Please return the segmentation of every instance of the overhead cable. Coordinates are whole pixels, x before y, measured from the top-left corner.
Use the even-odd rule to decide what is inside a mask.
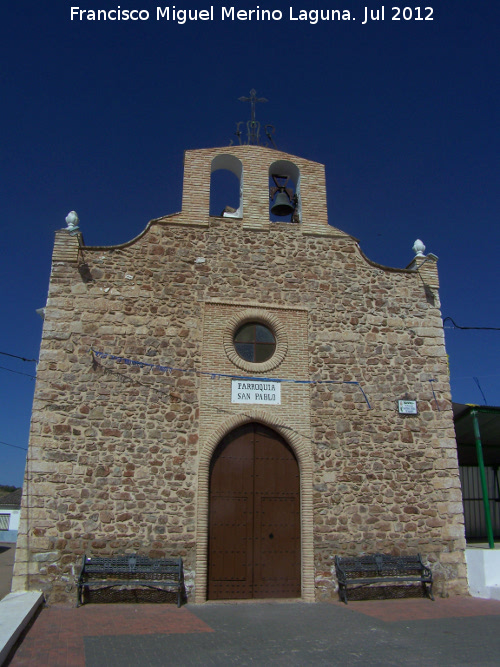
[[[0,440],[0,445],[8,446],[14,448],[20,449],[25,451],[29,451],[28,450],[27,448],[15,445],[1,441]]]
[[[446,317],[443,321],[443,326],[448,320],[452,323],[454,328],[462,330],[487,330],[500,331],[500,327],[468,327],[460,326],[457,324],[455,322],[451,317]]]
[[[35,359],[29,359],[18,355],[14,355],[9,353],[1,352],[0,350],[0,355],[7,356],[13,358],[19,359],[25,362],[33,362],[37,363],[37,360]]]
[[[2,370],[7,371],[12,373],[21,375],[29,377],[33,379],[36,379],[36,376],[26,373],[18,371],[1,366],[0,365],[0,370]]]

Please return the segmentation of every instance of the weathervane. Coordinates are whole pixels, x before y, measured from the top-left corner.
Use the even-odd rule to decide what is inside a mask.
[[[260,135],[260,122],[256,120],[256,103],[264,103],[268,101],[266,98],[258,98],[255,88],[250,91],[250,97],[241,96],[238,100],[244,102],[250,102],[251,108],[251,120],[246,122],[247,130],[247,141],[242,141],[242,132],[240,127],[243,123],[243,121],[236,123],[237,129],[235,134],[238,138],[240,145],[253,145],[266,146],[270,145],[275,148],[277,148],[272,135],[275,131],[274,125],[268,124],[263,127],[270,144],[262,143],[261,144]]]

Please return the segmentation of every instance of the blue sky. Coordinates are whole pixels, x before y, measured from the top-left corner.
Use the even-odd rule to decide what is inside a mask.
[[[289,13],[320,6],[313,3],[231,4],[238,9],[270,8],[284,13],[280,21],[221,21],[221,3],[214,5],[214,21],[156,21],[156,4],[119,2],[121,9],[142,9],[150,12],[149,21],[70,21],[71,8],[115,10],[119,3],[96,0],[17,1],[2,7],[0,88],[1,98],[0,180],[2,325],[0,351],[32,359],[38,356],[42,323],[35,310],[45,305],[54,233],[71,209],[77,210],[87,245],[116,245],[137,236],[150,219],[181,210],[183,150],[228,144],[234,138],[235,122],[249,119],[249,106],[237,100],[254,88],[270,101],[257,107],[257,119],[275,125],[278,148],[325,164],[330,223],[357,237],[367,257],[387,266],[404,267],[411,261],[413,240],[421,238],[429,251],[439,256],[442,313],[463,327],[500,327],[498,286],[499,222],[499,127],[500,5],[490,0],[432,2],[432,21],[415,21],[419,14],[412,6],[412,20],[392,20],[392,5],[344,0],[329,7],[351,12],[351,21],[290,21]],[[500,332],[461,330],[446,327],[453,399],[462,402],[500,404]],[[0,443],[0,484],[21,484],[27,448],[34,379],[17,373],[35,374],[35,364],[0,355]],[[385,20],[363,22],[366,6],[375,12],[385,6]],[[208,3],[176,3],[176,9],[209,9]],[[421,8],[421,18],[431,13]]]

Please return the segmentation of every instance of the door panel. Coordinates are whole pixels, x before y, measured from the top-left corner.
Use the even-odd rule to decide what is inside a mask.
[[[210,486],[209,557],[208,599],[300,597],[300,482],[297,462],[292,451],[278,434],[259,424],[250,424],[238,429],[224,439],[215,452],[211,467]]]
[[[253,488],[253,443],[254,435],[252,429],[245,427],[237,432],[234,437],[225,438],[219,446],[212,461],[210,480],[209,561],[208,589],[209,599],[234,599],[251,597],[252,583]]]
[[[300,597],[300,541],[296,538],[300,534],[298,498],[293,496],[285,497],[262,496],[256,503],[254,530],[255,534],[254,545],[254,597],[263,598]]]

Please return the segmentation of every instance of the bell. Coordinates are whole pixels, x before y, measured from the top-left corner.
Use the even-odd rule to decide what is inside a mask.
[[[293,213],[295,209],[293,205],[290,201],[289,195],[285,192],[278,192],[275,198],[275,202],[271,209],[271,213],[277,216],[286,216]]]

